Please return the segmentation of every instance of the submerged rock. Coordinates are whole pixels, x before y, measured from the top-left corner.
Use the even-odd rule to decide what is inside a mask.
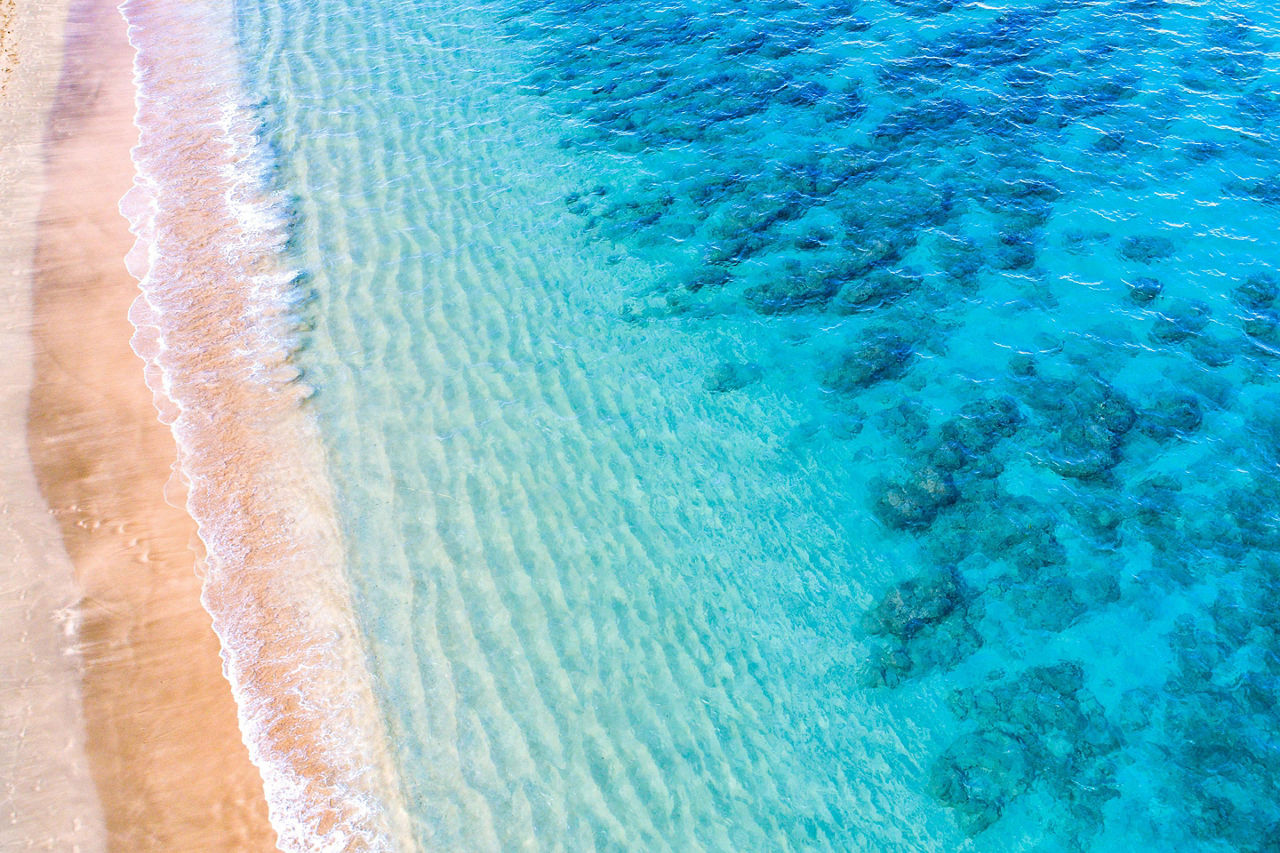
[[[1173,240],[1167,237],[1156,235],[1137,235],[1125,238],[1121,245],[1120,252],[1121,256],[1128,260],[1140,263],[1149,264],[1172,257],[1176,252],[1176,245]]]
[[[1244,282],[1234,290],[1232,296],[1234,301],[1243,308],[1253,311],[1265,310],[1272,307],[1275,301],[1280,294],[1280,283],[1275,276],[1269,273],[1261,273],[1248,276]]]
[[[877,687],[895,687],[906,679],[940,667],[952,666],[981,647],[982,641],[974,626],[974,597],[953,567],[930,571],[892,587],[876,605],[864,615],[864,628],[870,635],[887,638],[886,644],[873,644],[870,656],[864,668],[864,684]]]
[[[1128,432],[1136,421],[1136,412],[1127,399],[1108,385],[1097,388],[1098,396],[1085,411],[1089,419],[1098,423],[1114,436],[1120,436]]]
[[[722,267],[708,266],[701,269],[685,281],[684,286],[687,291],[695,293],[705,289],[718,289],[731,282],[732,274]]]
[[[973,836],[990,827],[1016,799],[1036,786],[1094,827],[1101,825],[1101,807],[1118,793],[1108,755],[1120,746],[1120,736],[1091,692],[1085,688],[1080,664],[1069,661],[1054,665],[1035,667],[986,687],[953,693],[951,705],[958,716],[977,727],[958,738],[933,763],[929,789],[936,798],[953,808],[962,827]]]
[[[1001,233],[994,257],[994,263],[997,268],[1010,271],[1023,270],[1034,266],[1036,259],[1036,248],[1035,241],[1030,234],[1023,232],[1011,232],[1007,231]]]
[[[1129,297],[1132,302],[1139,305],[1148,305],[1156,299],[1162,291],[1163,285],[1158,279],[1147,276],[1139,276],[1129,282]]]
[[[1171,305],[1156,318],[1149,333],[1149,339],[1155,344],[1171,344],[1180,342],[1203,331],[1209,322],[1210,313],[1207,305],[1199,300],[1177,302]]]
[[[1218,143],[1195,140],[1187,142],[1182,149],[1188,159],[1196,163],[1202,163],[1221,158],[1225,154],[1227,149]]]
[[[1176,526],[1182,510],[1182,488],[1178,480],[1167,475],[1157,475],[1139,483],[1133,490],[1134,514],[1143,536],[1153,543],[1168,541],[1171,535],[1176,539],[1181,539],[1176,534]]]
[[[1115,153],[1124,150],[1126,143],[1124,134],[1120,133],[1103,133],[1097,141],[1090,146],[1090,150],[1100,153]]]
[[[889,0],[893,5],[916,17],[933,17],[951,11],[955,0]]]
[[[714,393],[724,393],[741,389],[760,380],[763,374],[761,367],[757,364],[752,362],[743,363],[733,362],[726,362],[719,365],[708,378],[706,385],[707,389]]]
[[[1120,460],[1120,454],[1116,436],[1099,423],[1077,423],[1069,425],[1058,431],[1054,439],[1047,444],[1049,466],[1061,476],[1084,479],[1097,478],[1117,465]]]
[[[1280,313],[1273,309],[1259,309],[1248,316],[1243,320],[1242,329],[1251,341],[1257,348],[1256,352],[1268,355],[1280,354]]]
[[[927,434],[929,425],[928,419],[924,406],[915,398],[905,398],[893,406],[880,411],[877,416],[877,424],[882,431],[895,437],[904,444],[913,445]]]
[[[786,270],[785,274],[749,288],[743,293],[743,298],[751,308],[762,314],[778,314],[791,313],[824,305],[834,294],[839,285],[824,269],[796,265]]]
[[[1007,583],[1003,591],[1003,597],[1030,628],[1060,633],[1086,614],[1088,607],[1078,594],[1070,577],[1058,574],[1051,574],[1029,581]]]
[[[940,510],[955,503],[960,495],[950,474],[930,466],[921,469],[905,480],[877,480],[872,487],[875,498],[872,510],[877,518],[892,529],[924,529],[932,523]]]
[[[1268,206],[1280,206],[1280,178],[1271,177],[1264,179],[1249,181],[1234,180],[1224,185],[1224,190],[1228,193],[1235,196],[1249,199]]]
[[[881,381],[898,378],[906,373],[914,353],[912,343],[893,330],[881,328],[872,330],[854,345],[825,376],[826,385],[837,391],[852,392],[868,388]]]
[[[1203,414],[1199,398],[1191,393],[1172,392],[1159,397],[1142,413],[1140,428],[1143,433],[1158,441],[1166,441],[1178,435],[1194,432],[1201,425]]]
[[[985,265],[985,258],[981,249],[975,241],[965,238],[945,238],[936,243],[932,253],[934,261],[943,272],[962,286],[970,284]]]
[[[967,598],[960,578],[954,567],[948,567],[903,582],[893,587],[866,616],[866,628],[870,633],[890,636],[903,640],[909,639],[925,627],[939,623],[966,605]]]
[[[1024,745],[1013,736],[999,731],[981,731],[967,734],[956,740],[934,763],[930,778],[930,794],[956,810],[958,820],[966,833],[973,835],[983,832],[999,819],[1011,800],[1027,791],[1035,778],[1035,771]]]
[[[872,270],[845,283],[829,304],[829,310],[837,314],[850,314],[873,309],[894,302],[915,291],[923,282],[922,277],[914,271],[879,268]]]
[[[970,114],[971,108],[964,102],[954,98],[937,98],[918,102],[887,116],[871,135],[874,141],[881,144],[900,144],[913,137],[934,134],[953,134],[961,132],[963,120]]]
[[[1196,360],[1208,367],[1215,368],[1225,367],[1235,359],[1235,350],[1230,344],[1215,336],[1207,335],[1199,335],[1194,337],[1188,342],[1187,349]]]
[[[930,456],[936,466],[944,470],[958,470],[989,461],[987,457],[1000,441],[1013,435],[1024,420],[1016,402],[1009,395],[971,401],[963,407],[959,416],[942,424],[937,443],[931,451]]]
[[[1040,443],[1044,461],[1061,476],[1083,479],[1099,478],[1120,462],[1123,438],[1136,422],[1136,413],[1126,398],[1112,387],[1098,379],[1062,380],[1030,377],[1025,399],[1039,410],[1049,428]]]

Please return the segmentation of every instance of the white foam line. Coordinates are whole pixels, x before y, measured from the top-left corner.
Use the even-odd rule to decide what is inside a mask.
[[[129,315],[137,330],[131,344],[143,359],[157,409],[176,437],[184,499],[207,551],[202,601],[212,615],[250,756],[262,773],[272,823],[285,850],[391,850],[408,844],[409,827],[375,701],[344,573],[342,543],[318,432],[302,405],[307,393],[290,362],[297,299],[295,275],[278,260],[287,235],[285,206],[263,189],[270,165],[238,81],[231,4],[212,1],[125,0],[120,7],[133,45],[139,144],[134,148],[135,184],[119,205],[137,240],[126,262],[142,289]]]

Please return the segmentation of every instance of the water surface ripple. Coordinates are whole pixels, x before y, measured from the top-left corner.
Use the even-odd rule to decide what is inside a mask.
[[[423,849],[868,850],[1269,850],[1280,836],[1280,766],[1276,714],[1280,548],[1274,498],[1280,469],[1277,11],[1262,2],[839,0],[377,2],[248,0],[237,5],[246,76],[296,214],[291,248],[314,290],[300,365],[312,386],[345,531],[349,575],[417,844]]]

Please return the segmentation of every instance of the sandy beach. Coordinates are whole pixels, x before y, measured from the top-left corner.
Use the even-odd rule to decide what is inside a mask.
[[[117,204],[134,180],[129,150],[135,142],[132,56],[123,21],[111,1],[79,0],[72,3],[66,29],[66,57],[46,140],[46,170],[35,255],[30,348],[35,357],[26,435],[37,481],[75,572],[63,589],[70,639],[80,654],[84,753],[111,850],[271,850],[275,845],[259,776],[242,742],[230,689],[221,671],[218,641],[199,599],[194,525],[187,514],[164,501],[176,454],[173,436],[159,420],[143,378],[143,364],[128,345],[134,330],[126,316],[138,288],[122,261],[134,242]],[[20,838],[40,843],[44,829],[29,825]],[[86,849],[101,849],[88,830],[80,841]],[[46,597],[29,599],[29,608],[48,606]],[[34,622],[56,624],[45,614],[35,614]]]
[[[31,329],[32,266],[42,186],[41,139],[60,70],[66,5],[62,2],[32,3],[20,8],[11,0],[0,0],[0,205],[6,224],[0,231],[0,353],[0,461],[0,651],[0,849],[105,849],[106,833],[85,750],[85,728],[81,705],[81,671],[76,649],[74,606],[78,596],[73,570],[56,525],[41,497],[26,444],[26,414],[33,375]]]

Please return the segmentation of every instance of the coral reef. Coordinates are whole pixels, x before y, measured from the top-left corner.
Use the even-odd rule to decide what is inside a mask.
[[[749,0],[709,13],[626,0],[609,4],[607,35],[557,22],[601,11],[575,0],[527,3],[511,31],[541,46],[523,88],[565,120],[564,147],[595,157],[600,170],[564,201],[590,238],[619,243],[656,266],[680,311],[640,313],[638,323],[709,316],[738,320],[797,360],[708,363],[707,392],[748,394],[774,371],[827,408],[792,430],[793,448],[837,438],[829,457],[873,469],[847,497],[850,508],[920,555],[849,629],[870,649],[856,688],[894,697],[946,677],[963,733],[933,756],[930,792],[971,836],[993,830],[1020,797],[1047,804],[1039,828],[1045,849],[1081,849],[1103,823],[1106,804],[1122,792],[1117,766],[1146,761],[1164,780],[1168,838],[1264,850],[1280,830],[1275,718],[1278,515],[1280,404],[1270,392],[1280,345],[1280,279],[1224,234],[1224,222],[1254,217],[1273,233],[1280,199],[1274,151],[1280,149],[1280,105],[1264,59],[1276,49],[1268,30],[1244,9],[1191,19],[1163,0],[1021,3],[994,9],[944,0],[808,3]],[[1144,633],[1124,650],[975,677],[970,668],[989,653],[1017,659],[1033,647],[1087,643],[1118,610]],[[1167,678],[1133,686],[1104,709],[1100,684],[1134,660],[1173,655]],[[1232,211],[1187,227],[1195,205]],[[1143,57],[1173,56],[1176,80]],[[1192,101],[1214,118],[1182,121]],[[1217,595],[1211,613],[1195,609],[1207,589]],[[1169,626],[1161,608],[1193,614]],[[1168,208],[1173,192],[1202,195]],[[772,25],[763,31],[746,23],[763,13]]]

